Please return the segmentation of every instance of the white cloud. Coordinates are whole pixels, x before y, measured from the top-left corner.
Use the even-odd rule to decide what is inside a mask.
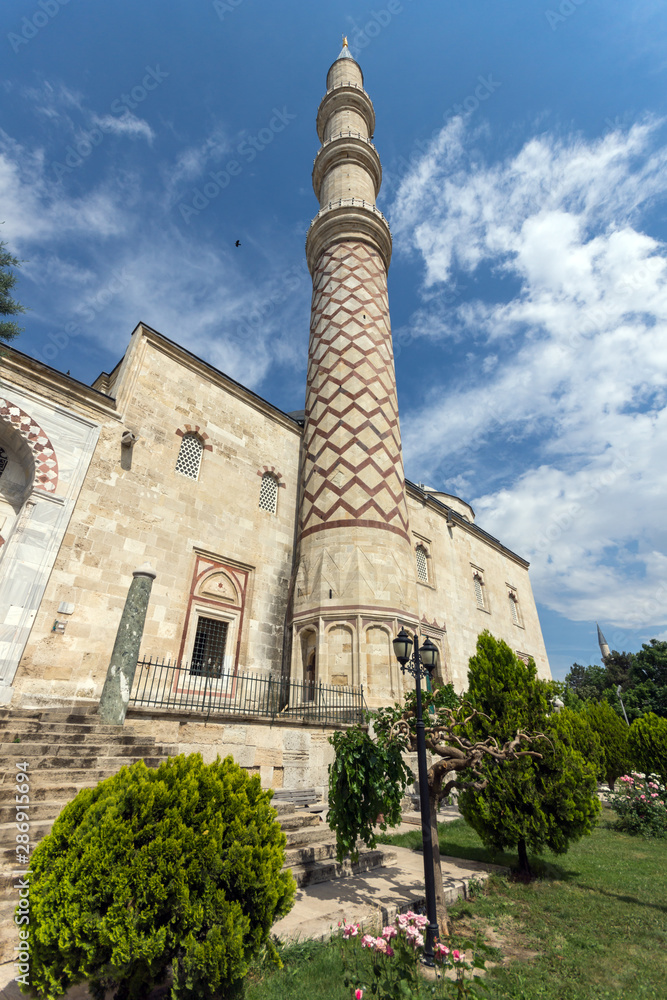
[[[165,218],[162,192],[156,190],[153,172],[144,182],[141,176],[124,173],[113,176],[79,196],[53,179],[44,150],[22,145],[0,131],[0,198],[6,222],[0,235],[10,242],[12,251],[27,261],[21,269],[22,300],[32,308],[28,318],[42,322],[49,333],[75,328],[82,347],[94,343],[121,357],[131,332],[140,319],[251,388],[258,386],[275,364],[299,368],[304,364],[292,331],[299,327],[307,332],[308,284],[305,263],[285,260],[267,244],[265,278],[243,272],[241,258],[229,249],[206,245]],[[62,367],[50,347],[43,359]],[[69,338],[61,351],[73,349]],[[301,285],[305,294],[290,294]]]
[[[648,120],[590,142],[578,136],[560,140],[545,134],[528,141],[516,155],[489,165],[480,151],[480,133],[468,133],[461,119],[449,123],[398,189],[390,215],[398,252],[418,254],[424,265],[424,304],[408,327],[411,336],[427,336],[443,343],[462,340],[474,347],[477,363],[468,369],[463,381],[434,383],[424,410],[403,414],[402,425],[408,472],[415,466],[420,476],[453,467],[460,483],[474,482],[478,497],[474,502],[482,525],[532,561],[533,585],[539,601],[577,621],[597,618],[626,627],[651,627],[667,623],[667,559],[657,557],[667,550],[664,504],[667,487],[667,252],[664,244],[644,230],[654,205],[667,194],[667,148],[659,143],[660,122]],[[483,263],[509,291],[504,297],[473,296]],[[663,586],[662,607],[654,597]]]
[[[107,114],[101,116],[93,115],[92,120],[93,127],[98,126],[105,132],[117,135],[126,135],[132,138],[144,138],[151,144],[155,137],[154,131],[146,121],[137,117],[129,111],[123,115],[117,116]]]

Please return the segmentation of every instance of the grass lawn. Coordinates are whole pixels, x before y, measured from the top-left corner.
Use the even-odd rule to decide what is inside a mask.
[[[477,933],[503,954],[503,962],[488,973],[489,1000],[641,1000],[667,1000],[667,840],[646,840],[613,831],[613,814],[605,809],[596,831],[573,846],[565,856],[530,862],[540,876],[528,885],[495,877],[484,892],[451,908],[454,937],[474,937]],[[297,997],[312,1000],[347,1000],[350,992],[343,987],[342,961],[337,946],[305,942],[284,952],[285,969],[275,973],[262,968],[255,968],[248,984],[247,1000],[290,1000]],[[516,854],[490,854],[463,820],[440,826],[440,849],[443,854],[517,866]],[[403,846],[418,846],[421,841],[420,830],[383,840]]]

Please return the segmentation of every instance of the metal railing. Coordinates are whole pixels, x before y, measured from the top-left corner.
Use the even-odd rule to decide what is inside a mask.
[[[238,715],[287,720],[291,719],[327,725],[350,724],[364,721],[365,704],[362,687],[348,687],[242,672],[229,671],[213,663],[176,664],[164,659],[149,658],[138,661],[129,706],[196,712],[206,715]]]

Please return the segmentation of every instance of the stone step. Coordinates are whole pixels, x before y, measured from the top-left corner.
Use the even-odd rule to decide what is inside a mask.
[[[14,863],[16,859],[16,844],[15,840],[16,828],[15,823],[0,825],[0,843],[4,846],[0,851],[0,859],[3,866]],[[35,845],[51,831],[53,824],[53,820],[30,821],[29,835],[30,839],[30,856],[34,850]]]
[[[328,826],[322,822],[318,827],[303,827],[292,830],[285,830],[286,842],[287,848],[293,848],[310,845],[335,838]]]
[[[329,830],[330,835],[329,837],[307,845],[287,849],[285,866],[290,868],[294,866],[310,864],[335,858],[336,852],[336,845]]]
[[[142,734],[136,735],[129,733],[113,733],[101,732],[93,727],[80,727],[70,726],[67,732],[53,732],[50,727],[47,731],[43,726],[33,732],[20,732],[16,728],[0,730],[0,743],[18,748],[19,753],[21,747],[30,744],[36,744],[61,745],[66,744],[75,745],[88,744],[92,745],[145,746],[156,747],[156,737]],[[177,744],[166,744],[162,743],[161,746],[175,747]]]
[[[44,733],[64,734],[69,733],[97,733],[104,735],[123,737],[127,735],[140,736],[145,732],[145,738],[150,741],[156,739],[150,732],[146,733],[146,723],[134,725],[126,723],[124,727],[107,725],[96,722],[93,717],[89,717],[87,722],[72,723],[64,721],[46,722],[35,719],[24,720],[11,718],[0,722],[0,735],[12,730],[12,739],[15,732],[23,738],[23,734]]]
[[[305,828],[315,827],[319,828],[321,825],[321,820],[317,814],[303,813],[294,813],[285,815],[278,816],[278,821],[285,832]]]
[[[368,871],[394,863],[397,857],[394,851],[381,849],[360,852],[359,860],[354,864],[347,860],[341,863],[334,860],[317,861],[303,865],[289,866],[299,888],[309,885],[333,880],[338,878],[354,876]]]
[[[138,758],[174,755],[169,752],[174,746],[150,744],[143,742],[127,745],[120,744],[115,740],[101,744],[97,739],[88,741],[60,743],[43,742],[0,743],[0,757],[21,758],[31,761],[37,758],[71,756],[78,754],[101,757],[132,757]]]
[[[40,781],[38,785],[31,783],[30,794],[31,809],[38,803],[47,802],[58,803],[61,808],[75,797],[82,788],[93,787],[96,783],[94,779],[82,781],[78,784],[68,780],[52,782],[48,781],[42,783],[40,774]],[[17,804],[15,800],[16,793],[13,782],[0,786],[0,808],[4,808],[9,804],[12,808]],[[106,778],[112,773],[103,772]],[[53,772],[48,772],[49,779]]]
[[[72,762],[62,758],[54,759],[52,765],[44,767],[40,775],[39,784],[42,788],[51,785],[70,783],[91,787],[117,773],[123,766],[130,766],[134,762],[125,758],[103,758],[104,767],[97,767],[97,758],[87,761],[78,758]],[[5,776],[5,786],[9,791],[9,802],[14,794],[14,782]],[[161,763],[161,759],[154,760],[150,758],[145,761],[148,767],[156,767]],[[30,796],[39,792],[35,782],[31,782]]]
[[[0,825],[15,822],[17,811],[24,810],[30,817],[30,822],[41,820],[47,820],[54,821],[68,802],[72,800],[75,796],[61,801],[45,800],[37,802],[31,802],[29,807],[26,811],[25,806],[17,803],[0,805]]]
[[[86,752],[76,756],[58,755],[41,756],[30,758],[30,775],[32,783],[40,772],[51,771],[67,773],[72,770],[85,773],[88,769],[93,769],[107,773],[114,773],[124,766],[129,766],[139,760],[144,760],[147,767],[157,767],[165,760],[162,756],[91,754]],[[4,778],[5,783],[14,784],[14,774],[9,768],[5,771]]]

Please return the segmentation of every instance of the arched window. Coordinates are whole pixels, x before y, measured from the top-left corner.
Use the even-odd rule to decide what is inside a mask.
[[[197,434],[189,433],[182,437],[181,443],[175,469],[175,471],[193,480],[197,480],[198,478],[204,446],[203,443]]]
[[[259,508],[268,512],[275,514],[277,510],[278,482],[276,478],[273,474],[267,472],[262,475],[259,500]]]
[[[0,446],[0,475],[1,477],[8,463],[8,458],[7,454],[4,449]]]
[[[510,590],[508,596],[511,616],[513,623],[520,626],[521,623],[518,605],[518,597],[516,593]]]
[[[428,574],[427,552],[423,545],[418,545],[416,549],[416,559],[418,580],[422,582],[428,582],[429,577]]]

